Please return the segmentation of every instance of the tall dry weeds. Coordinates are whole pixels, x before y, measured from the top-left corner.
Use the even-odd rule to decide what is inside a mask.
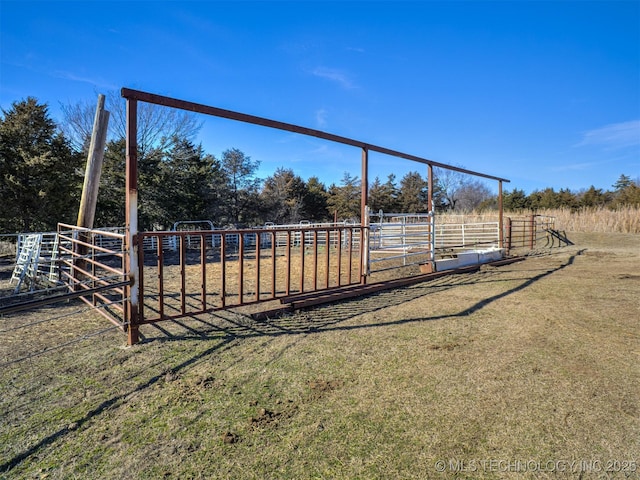
[[[640,233],[640,207],[625,206],[614,210],[602,207],[592,207],[575,210],[568,208],[549,209],[537,210],[535,214],[554,217],[556,228],[567,231],[586,233],[629,233],[636,234]],[[463,223],[497,221],[498,215],[494,210],[487,212],[472,212],[462,215],[444,214],[437,217],[436,221],[440,223]],[[516,212],[504,211],[504,217],[519,218],[529,215],[533,212]]]
[[[640,233],[640,208],[636,207],[627,206],[612,210],[601,207],[584,208],[576,211],[566,208],[547,210],[537,213],[556,217],[556,225],[566,230],[571,231],[587,233],[631,233],[635,234]]]

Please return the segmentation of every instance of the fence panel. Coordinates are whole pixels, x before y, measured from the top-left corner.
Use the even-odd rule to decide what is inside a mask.
[[[59,223],[58,228],[58,249],[59,279],[73,292],[87,291],[87,295],[79,296],[85,303],[97,307],[97,311],[119,327],[125,329],[128,323],[127,300],[127,290],[122,284],[127,281],[126,266],[125,235],[116,229],[89,229]]]
[[[318,291],[360,283],[363,275],[360,247],[363,228],[358,225],[302,225],[242,230],[220,230],[145,232],[138,235],[139,255],[139,323],[151,323],[231,307],[269,301],[295,294]]]

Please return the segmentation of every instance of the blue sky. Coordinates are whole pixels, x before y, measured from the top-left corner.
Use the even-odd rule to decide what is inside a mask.
[[[575,1],[323,2],[101,1],[43,2],[0,0],[0,106],[6,110],[15,101],[31,96],[49,104],[52,117],[61,121],[60,103],[95,102],[98,94],[129,87],[314,128],[438,161],[510,179],[504,188],[531,191],[548,187],[577,190],[591,186],[609,190],[621,173],[640,179],[640,1]],[[291,168],[305,179],[315,174],[327,184],[340,181],[345,171],[360,176],[360,152],[354,148],[334,145],[324,141],[203,116],[204,125],[197,140],[214,156],[229,148],[237,148],[261,163],[260,176],[266,177],[279,167]],[[370,179],[395,173],[399,178],[411,169],[424,173],[424,166],[380,155],[371,155]]]

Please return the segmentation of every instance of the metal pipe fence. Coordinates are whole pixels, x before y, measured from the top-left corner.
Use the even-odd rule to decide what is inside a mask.
[[[304,226],[233,230],[143,232],[137,235],[139,282],[138,324],[144,324],[232,307],[248,305],[274,300],[295,294],[319,291],[361,283],[364,275],[360,252],[363,226],[326,224],[321,226]],[[154,251],[147,248],[148,244],[156,245]],[[164,245],[172,245],[168,250]]]
[[[540,215],[529,215],[529,216],[517,218],[508,218],[505,227],[506,231],[505,240],[507,251],[518,249],[522,249],[533,250],[537,248],[545,247],[549,241],[549,231],[555,230],[555,217]]]
[[[89,305],[102,308],[96,310],[117,326],[124,330],[128,324],[127,289],[123,284],[128,284],[128,277],[125,272],[127,257],[125,247],[125,235],[116,231],[89,229],[60,223],[58,226],[59,278],[73,292],[86,292],[80,299]]]

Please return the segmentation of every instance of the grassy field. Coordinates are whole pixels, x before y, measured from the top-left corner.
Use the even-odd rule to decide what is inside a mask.
[[[477,273],[454,276],[260,322],[230,312],[144,327],[145,343],[125,348],[125,335],[109,328],[107,321],[76,303],[0,318],[0,478],[98,478],[102,479],[211,478],[336,478],[355,479],[474,478],[639,478],[640,446],[640,235],[569,233],[576,244],[500,268],[484,267]]]

